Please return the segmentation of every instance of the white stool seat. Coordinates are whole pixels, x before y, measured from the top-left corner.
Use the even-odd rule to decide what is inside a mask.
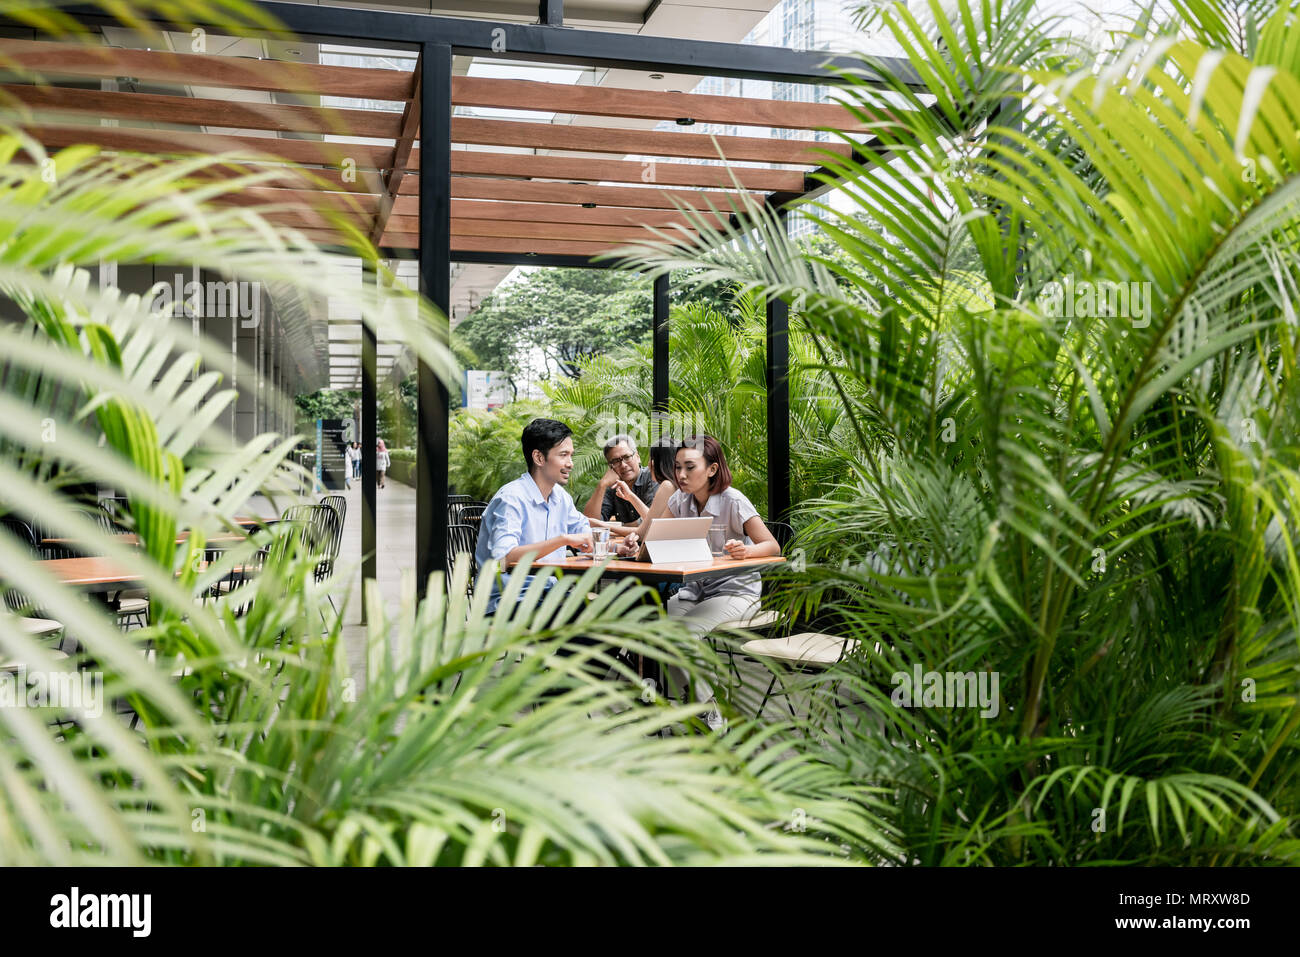
[[[746,642],[742,647],[742,652],[751,656],[777,659],[794,663],[830,666],[854,652],[859,645],[858,641],[828,634],[808,632],[781,638],[757,639]]]
[[[768,610],[760,610],[747,617],[728,620],[718,624],[717,629],[758,629],[772,626],[780,621],[780,615],[776,611]]]
[[[120,598],[118,605],[118,615],[145,613],[148,610],[149,604],[148,600],[143,598]]]
[[[43,637],[55,634],[63,630],[63,625],[58,621],[49,619],[24,617],[17,619],[19,626],[25,634],[38,637]]]
[[[27,664],[16,659],[0,660],[0,672],[14,672]],[[61,651],[55,650],[45,652],[56,660],[64,660],[68,658],[67,654]]]

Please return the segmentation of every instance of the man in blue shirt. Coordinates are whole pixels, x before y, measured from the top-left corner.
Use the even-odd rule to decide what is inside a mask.
[[[493,496],[482,516],[475,553],[480,568],[490,559],[496,559],[502,571],[528,553],[534,553],[533,561],[563,559],[566,545],[588,552],[593,549],[589,520],[577,508],[565,488],[572,470],[574,447],[570,428],[558,421],[538,418],[523,429],[522,446],[528,471],[503,487]],[[500,598],[499,585],[495,581],[487,610],[494,613]],[[525,590],[531,585],[532,576],[527,576],[523,586]]]

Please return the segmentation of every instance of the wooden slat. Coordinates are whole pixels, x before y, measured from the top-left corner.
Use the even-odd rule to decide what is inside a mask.
[[[453,234],[450,239],[453,261],[457,252],[480,252],[525,255],[532,253],[540,255],[566,255],[591,257],[597,254],[621,248],[619,243],[487,237],[463,236]],[[381,246],[397,249],[417,249],[419,245],[418,233],[385,233]],[[305,237],[321,244],[337,244],[339,240],[338,234],[330,231],[305,229],[301,231]]]
[[[715,191],[604,186],[537,181],[506,180],[461,176],[453,176],[451,197],[461,199],[497,200],[536,203],[574,203],[594,202],[601,207],[621,207],[677,210],[672,198],[698,209],[706,209],[709,202],[722,211],[743,208],[736,193]],[[761,205],[766,197],[761,193],[749,193],[751,200]],[[418,181],[411,184],[412,191],[418,190]]]
[[[329,213],[305,208],[296,210],[275,210],[264,213],[264,218],[271,223],[305,229],[311,228],[332,229],[335,225]],[[418,223],[414,217],[390,217],[391,232],[418,232]],[[369,236],[374,217],[366,215],[359,216],[337,213],[333,215],[345,217],[363,234]]]
[[[497,220],[458,220],[453,218],[451,222],[451,232],[453,236],[497,237],[566,240],[626,242],[646,242],[660,239],[644,227],[633,227]],[[675,238],[678,231],[669,229],[670,237]]]
[[[824,163],[824,150],[846,157],[852,152],[847,143],[772,139],[759,137],[719,136],[672,132],[631,130],[457,117],[452,119],[452,142],[458,144],[501,146],[684,158],[719,159],[819,166]]]
[[[533,81],[459,76],[453,78],[453,104],[460,106],[529,110],[553,113],[661,120],[689,118],[701,123],[811,130],[826,127],[852,132],[867,131],[868,127],[841,105],[832,103],[810,103],[711,95],[611,88],[600,86],[566,85]]]
[[[342,192],[304,189],[284,189],[253,187],[246,187],[237,192],[225,194],[212,201],[218,205],[236,205],[247,206],[280,205],[320,210],[330,209],[348,213],[373,216],[379,206],[379,196],[372,194],[351,194]],[[418,201],[409,201],[404,198],[401,202],[408,204],[409,208],[403,211],[415,215]]]
[[[456,251],[520,254],[535,253],[541,255],[580,255],[589,256],[619,248],[623,245],[618,243],[573,241],[557,242],[552,240],[462,236],[452,234],[451,247],[454,259]]]
[[[248,162],[240,164],[247,167],[246,172],[254,172],[266,178],[260,182],[266,188],[331,193],[341,197],[347,195],[376,197],[383,188],[383,180],[375,170],[359,169],[355,180],[345,181],[334,172]],[[192,175],[193,179],[217,181],[233,178],[242,174],[230,167],[215,166],[196,171]]]
[[[8,97],[47,114],[62,111],[85,117],[126,119],[136,122],[156,122],[227,128],[393,138],[399,136],[402,114],[367,110],[336,109],[220,100],[183,96],[0,84],[0,97]]]
[[[330,179],[342,180],[341,170],[343,160],[350,157],[359,169],[385,169],[392,165],[392,147],[279,138],[108,127],[80,126],[29,126],[24,129],[48,149],[84,143],[99,145],[110,149],[162,155],[217,154],[233,154],[239,158],[256,158],[275,157],[291,162],[333,167],[328,174]],[[316,174],[324,178],[327,173],[317,170]]]
[[[468,150],[452,150],[452,174],[481,174],[495,176],[539,177],[582,182],[606,182],[724,188],[733,188],[732,174],[744,190],[803,192],[805,176],[804,171],[722,167],[685,163],[587,159],[502,153]],[[411,166],[418,170],[418,150],[414,150]]]
[[[683,216],[675,211],[616,208],[586,208],[574,204],[489,202],[453,199],[451,203],[451,219],[507,220],[633,227],[648,226],[665,226],[675,223],[687,224]],[[720,217],[709,215],[710,221],[716,224]]]
[[[222,56],[135,50],[76,43],[0,39],[0,70],[20,68],[45,76],[92,77],[130,76],[142,81],[224,88],[315,94],[402,101],[410,98],[414,74],[393,70],[347,67]]]

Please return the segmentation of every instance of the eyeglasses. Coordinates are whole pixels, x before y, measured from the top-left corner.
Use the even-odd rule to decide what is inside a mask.
[[[606,460],[611,467],[617,467],[627,463],[636,458],[637,453],[633,452],[626,455]]]

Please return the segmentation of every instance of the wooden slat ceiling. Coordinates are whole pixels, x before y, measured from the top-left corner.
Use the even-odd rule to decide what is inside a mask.
[[[322,242],[338,242],[340,216],[381,247],[418,248],[419,94],[414,74],[397,71],[116,48],[72,43],[0,39],[0,110],[48,149],[89,142],[111,150],[158,154],[228,154],[272,175],[267,184],[224,198],[231,205],[275,204],[268,218]],[[844,141],[814,142],[807,131],[827,126],[867,134],[869,126],[838,105],[551,84],[532,81],[455,77],[452,101],[458,106],[643,121],[676,121],[682,130],[649,130],[462,116],[453,117],[451,233],[453,251],[515,255],[533,253],[591,256],[652,236],[647,226],[671,231],[686,225],[676,203],[729,212],[741,206],[736,186],[760,203],[771,193],[802,194],[809,173],[829,155],[849,155]],[[273,94],[316,95],[387,101],[389,109],[344,109],[186,95],[187,88]],[[174,93],[111,92],[67,86],[31,85],[33,75],[48,83],[126,77],[152,88],[177,88]],[[700,135],[685,128],[697,124],[780,130],[780,135]],[[307,166],[306,173],[276,167],[283,162]],[[717,160],[747,164],[728,168]],[[349,163],[356,176],[341,173]]]

